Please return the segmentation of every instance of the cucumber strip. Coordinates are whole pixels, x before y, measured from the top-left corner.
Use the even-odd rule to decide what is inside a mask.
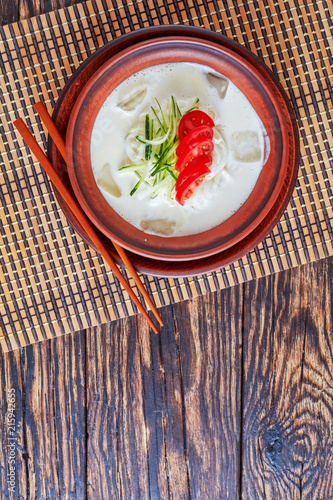
[[[155,99],[158,108],[151,106],[152,114],[143,114],[143,132],[142,136],[136,136],[137,141],[143,145],[141,163],[123,166],[120,171],[134,172],[139,179],[129,194],[132,196],[137,192],[141,184],[145,184],[148,189],[143,190],[153,198],[160,194],[167,197],[171,203],[174,201],[174,190],[179,173],[174,169],[178,158],[176,154],[176,150],[180,142],[178,135],[178,129],[182,114],[174,96],[171,96],[169,106],[163,110],[159,101]],[[191,107],[185,113],[198,108],[199,99],[196,99]]]
[[[153,171],[152,171],[151,175],[156,175],[160,170],[168,159],[170,155],[169,154],[172,148],[172,143],[164,152],[158,160]]]
[[[131,189],[130,196],[133,196],[134,194],[137,190],[141,182],[140,181],[142,180],[140,179],[136,184],[132,190]]]
[[[166,167],[166,170],[172,178],[176,181],[177,181],[177,177],[176,176],[173,172],[169,167]]]
[[[149,139],[150,137],[149,138],[150,130],[150,123],[149,114],[146,114],[145,121],[145,139]]]
[[[141,175],[139,172],[135,171],[135,173],[139,178],[139,180],[131,191],[130,194],[130,196],[134,196],[133,195],[138,189],[142,183],[143,181],[144,183],[149,168],[147,167],[145,171]]]
[[[151,108],[157,120],[160,127],[163,131],[165,134],[166,132],[163,125],[160,120],[160,119],[157,114],[154,108],[152,106]]]
[[[161,113],[163,125],[162,126],[163,129],[166,123],[163,111],[158,100],[155,98],[156,101],[158,106]]]
[[[170,133],[173,130],[170,128],[169,127],[165,135],[164,136],[149,140],[150,139],[145,139],[141,138],[138,136],[136,137],[138,141],[146,145],[158,145],[164,143],[167,139],[169,137]]]
[[[145,145],[146,144],[146,140],[141,138],[138,136],[136,136],[136,140],[137,140],[141,143]]]
[[[169,187],[170,182],[171,178],[169,177],[166,178],[159,182],[155,189],[152,192],[152,194],[158,193],[160,192],[167,187]]]
[[[146,186],[150,188],[152,187],[150,183],[146,180],[143,180],[143,182]],[[137,176],[138,177],[141,179],[141,176],[138,172],[134,172]]]
[[[145,160],[149,160],[150,151],[150,147],[148,143],[147,142],[150,138],[150,123],[149,114],[146,114],[145,123],[145,137],[146,141],[145,146]]]
[[[175,101],[173,96],[171,96],[172,104],[172,113],[173,117],[176,117],[176,112]]]
[[[199,98],[196,98],[196,99],[192,107],[186,111],[185,112],[184,114],[186,114],[193,110],[198,109]]]
[[[123,170],[130,171],[140,168],[143,168],[147,166],[147,162],[146,162],[139,164],[127,165],[120,168],[119,171],[125,171]]]

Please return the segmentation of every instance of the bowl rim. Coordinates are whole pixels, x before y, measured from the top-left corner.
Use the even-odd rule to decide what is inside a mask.
[[[107,61],[95,72],[82,89],[71,113],[67,131],[67,148],[68,170],[71,183],[78,200],[88,216],[92,221],[107,237],[121,245],[128,250],[148,258],[163,260],[172,260],[179,261],[205,258],[224,251],[238,243],[252,232],[264,219],[276,201],[287,174],[287,161],[289,154],[289,131],[284,125],[284,114],[277,99],[274,90],[261,73],[248,61],[228,48],[220,45],[216,42],[204,40],[191,35],[189,36],[168,36],[146,40],[122,50]],[[99,218],[86,200],[86,196],[82,189],[82,185],[77,176],[75,168],[75,152],[72,146],[81,130],[77,122],[86,103],[86,99],[90,97],[95,85],[99,84],[114,67],[141,51],[146,51],[152,48],[169,46],[173,44],[188,44],[192,47],[215,50],[221,55],[228,58],[247,70],[260,85],[274,106],[280,126],[282,149],[280,160],[281,167],[276,174],[276,182],[265,203],[249,224],[244,216],[245,208],[241,207],[235,214],[219,225],[210,230],[190,236],[166,238],[148,234],[138,230],[146,242],[145,246],[138,246],[138,240],[131,237],[130,241],[111,230],[100,222]],[[224,228],[233,226],[235,220],[240,214],[244,217],[241,221],[242,229],[228,239],[224,239],[222,243],[215,244],[220,235],[214,237],[209,248],[200,246],[194,249],[193,242],[195,236],[200,235],[200,240],[206,240],[207,233],[216,233],[218,227],[222,233]],[[161,242],[158,246],[152,245],[157,239]],[[110,213],[116,213],[108,204]],[[126,222],[133,231],[134,226]],[[165,249],[172,247],[172,253]],[[180,239],[184,244],[179,247]]]

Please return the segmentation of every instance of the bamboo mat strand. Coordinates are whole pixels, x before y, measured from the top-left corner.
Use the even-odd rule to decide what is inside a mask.
[[[51,112],[63,87],[73,73],[86,58],[107,42],[133,30],[159,24],[187,24],[213,30],[236,40],[253,52],[275,73],[289,96],[297,117],[301,140],[301,158],[299,174],[292,198],[280,221],[268,237],[244,258],[227,267],[205,275],[192,278],[172,279],[143,276],[145,285],[152,295],[157,306],[163,306],[281,271],[332,255],[332,198],[333,165],[331,149],[333,142],[332,106],[333,26],[328,3],[324,0],[309,2],[301,1],[219,0],[145,0],[129,2],[124,0],[93,0],[88,2],[0,28],[0,80],[1,118],[0,215],[0,261],[2,272],[0,283],[0,345],[4,351],[138,313],[136,308],[100,257],[81,240],[68,224],[57,202],[47,177],[14,130],[12,123],[18,116],[24,119],[42,147],[46,149],[46,137],[32,106],[35,101],[43,100]],[[136,285],[130,281],[137,294]]]

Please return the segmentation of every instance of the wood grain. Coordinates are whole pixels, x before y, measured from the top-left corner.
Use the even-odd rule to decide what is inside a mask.
[[[242,334],[242,287],[236,287],[222,294],[218,293],[189,302],[186,309],[182,303],[175,306],[175,331],[179,352],[178,357],[179,361],[184,402],[184,424],[186,431],[186,452],[190,489],[192,498],[212,498],[234,499],[239,497],[240,454],[241,376]]]
[[[5,419],[8,389],[13,387],[16,400],[15,410],[17,442],[15,462],[17,484],[14,495],[10,496],[6,474],[7,462],[6,449],[8,442],[8,425],[3,421],[2,447],[3,453],[1,457],[2,471],[2,498],[29,498],[33,499],[84,498],[86,485],[86,464],[85,443],[86,439],[85,370],[85,332],[59,338],[22,349],[5,356],[0,365],[0,381],[2,390],[0,408],[0,419]]]
[[[143,399],[138,347],[135,336],[135,328],[131,328],[132,320],[108,326],[92,330],[87,337],[87,372],[89,376],[87,390],[87,401],[88,443],[87,454],[89,466],[87,470],[88,498],[148,498],[149,471],[145,451],[147,447],[147,437],[143,411]],[[145,335],[148,333],[144,324]]]
[[[84,498],[85,492],[86,461],[85,446],[86,433],[85,378],[85,333],[78,333],[72,336],[64,336],[48,342],[39,344],[31,351],[28,347],[24,352],[24,362],[26,366],[26,404],[25,409],[26,429],[26,452],[29,458],[28,467],[30,494],[32,498]]]
[[[333,491],[332,480],[332,445],[333,441],[332,424],[333,411],[332,346],[332,271],[331,260],[329,260],[246,285],[244,335],[243,443],[243,464],[242,483],[244,499],[260,498],[289,499],[330,499]]]
[[[18,0],[14,1],[0,0],[0,17],[1,25],[3,25],[11,23],[17,21],[19,18],[19,9]]]
[[[26,437],[25,430],[25,421],[24,408],[25,404],[24,379],[24,366],[22,362],[20,350],[12,352],[10,356],[6,355],[0,358],[0,499],[11,499],[15,498],[15,494],[8,490],[8,475],[9,467],[12,466],[16,469],[14,473],[16,484],[15,489],[20,492],[24,499],[28,490],[27,457],[25,450]],[[9,411],[13,409],[10,404],[12,394],[14,394],[14,403],[13,413]],[[10,420],[12,417],[14,413],[14,423]],[[13,458],[14,464],[8,462]],[[12,457],[11,450],[13,450],[14,456]]]
[[[332,381],[333,363],[331,351],[332,268],[330,260],[305,267],[162,309],[162,315],[166,325],[159,336],[151,334],[141,318],[130,318],[88,331],[86,347],[83,333],[60,338],[26,348],[17,358],[17,352],[7,354],[1,372],[15,381],[21,406],[18,418],[24,427],[22,453],[18,461],[23,478],[20,491],[30,490],[30,498],[56,498],[86,498],[79,486],[86,484],[87,498],[191,498],[330,499],[332,468]],[[320,496],[313,497],[314,491],[320,491]],[[83,464],[86,456],[86,477]]]
[[[88,486],[88,498],[150,498],[154,499],[189,498],[213,498],[212,492],[216,492],[216,498],[237,498],[239,490],[240,405],[241,317],[229,313],[240,305],[240,290],[234,289],[226,292],[222,299],[219,293],[209,299],[204,297],[165,309],[163,317],[166,325],[158,336],[151,334],[140,317],[134,324],[132,319],[124,320],[122,330],[117,323],[95,330],[88,337],[88,354],[87,371],[92,375],[87,383],[88,427]],[[223,324],[224,328],[220,333],[216,326]],[[106,438],[103,443],[101,451],[101,435]]]
[[[10,0],[8,3],[8,0],[1,0],[1,3],[7,3],[18,4],[19,10],[18,15],[18,19],[20,20],[39,15],[43,13],[62,8],[77,4],[82,2],[82,0],[14,0],[16,1]]]

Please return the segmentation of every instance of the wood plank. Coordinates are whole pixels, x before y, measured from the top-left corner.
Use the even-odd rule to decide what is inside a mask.
[[[13,3],[18,4],[19,8],[19,20],[25,19],[48,12],[73,5],[75,4],[82,3],[82,0],[21,0],[17,0],[14,2],[6,0],[0,0],[2,2]]]
[[[241,335],[242,315],[231,313],[242,308],[242,287],[230,290],[161,309],[166,325],[158,336],[149,332],[142,318],[131,318],[91,331],[87,344],[88,359],[87,364],[88,446],[88,498],[149,498],[154,499],[183,498],[210,498],[211,494],[227,499],[237,498],[239,494],[240,403],[241,399]]]
[[[87,334],[87,431],[88,435],[87,454],[87,498],[115,499],[126,498],[148,498],[149,479],[146,455],[147,443],[147,430],[144,424],[142,382],[139,354],[135,330],[132,326],[133,318],[93,329]]]
[[[243,463],[242,486],[244,499],[262,499],[266,498],[297,499],[312,498],[315,491],[318,498],[327,499],[332,495],[332,463],[331,454],[333,438],[332,427],[333,400],[332,323],[332,280],[325,276],[332,277],[332,259],[260,280],[248,283],[245,287],[244,336],[243,443]]]
[[[145,341],[149,338],[141,335],[142,327],[138,329],[140,341],[140,356],[144,366],[143,378],[144,382],[144,392],[146,396],[144,403],[146,424],[150,430],[150,441],[148,451],[149,455],[150,487],[151,498],[161,499],[184,498],[189,498],[186,457],[184,446],[184,424],[183,403],[181,381],[181,367],[179,363],[177,336],[174,332],[174,325],[173,308],[163,308],[163,317],[165,324],[159,335],[150,335],[150,349]],[[147,355],[150,351],[150,361]]]
[[[4,25],[9,24],[15,22],[19,19],[19,10],[18,3],[19,5],[19,0],[7,1],[9,0],[0,0],[0,25]]]
[[[295,336],[294,328],[286,329],[284,324],[279,324],[279,317],[284,318],[286,313],[291,319],[291,310],[288,310],[291,301],[290,292],[287,288],[283,290],[282,281],[285,277],[282,273],[275,278],[251,282],[245,287],[246,291],[244,318],[244,366],[243,401],[243,460],[242,491],[244,499],[280,498],[299,499],[299,486],[297,476],[289,477],[290,459],[287,445],[289,435],[293,433],[294,403],[301,382],[299,369],[301,365],[304,336],[302,332]],[[289,284],[293,287],[294,280]],[[280,291],[276,296],[275,290]]]
[[[188,498],[188,489],[183,445],[184,441],[183,433],[182,404],[176,341],[173,334],[172,308],[161,309],[166,325],[158,336],[149,330],[145,321],[140,317],[126,319],[92,331],[88,338],[88,351],[87,370],[89,377],[87,388],[88,428],[88,498],[150,498],[154,500],[172,498]]]
[[[0,357],[0,499],[19,498],[27,498],[27,494],[29,481],[27,474],[27,462],[28,458],[25,449],[26,435],[24,425],[24,409],[25,403],[24,378],[24,367],[21,361],[21,353],[19,349],[13,352]]]
[[[15,22],[19,20],[26,19],[43,13],[77,4],[82,3],[82,0],[9,0],[0,0],[0,25],[4,25]]]
[[[332,315],[333,307],[332,301],[333,293],[333,273],[332,258],[321,262],[320,266],[312,265],[304,269],[302,276],[301,288],[304,297],[303,314],[305,326],[305,333],[304,352],[302,370],[302,385],[296,420],[296,428],[299,438],[299,454],[302,459],[302,469],[300,485],[302,500],[311,500],[314,496],[314,491],[318,499],[333,500],[333,355],[332,351],[333,345]]]
[[[175,309],[175,330],[178,337],[180,364],[184,405],[184,418],[186,430],[186,452],[191,498],[213,498],[234,499],[239,498],[240,456],[241,375],[242,347],[242,302],[243,286],[238,286],[231,289],[201,297],[186,304],[176,304]]]
[[[85,494],[86,458],[85,452],[86,442],[85,413],[85,333],[83,332],[33,345],[4,355],[0,360],[0,441],[2,445],[0,453],[1,473],[1,498],[41,498],[56,499],[60,498],[83,499]],[[16,447],[13,446],[16,485],[14,495],[10,494],[8,479],[8,444],[12,443],[10,437],[17,438]],[[15,435],[11,437],[9,426],[5,424],[12,393],[15,395]]]
[[[25,388],[26,392],[23,423],[26,435],[25,452],[28,457],[28,469],[30,498],[41,498],[56,499],[60,498],[77,499],[84,499],[85,491],[86,462],[85,349],[85,332],[78,333],[57,338],[25,348],[23,352],[23,362],[25,370]]]

